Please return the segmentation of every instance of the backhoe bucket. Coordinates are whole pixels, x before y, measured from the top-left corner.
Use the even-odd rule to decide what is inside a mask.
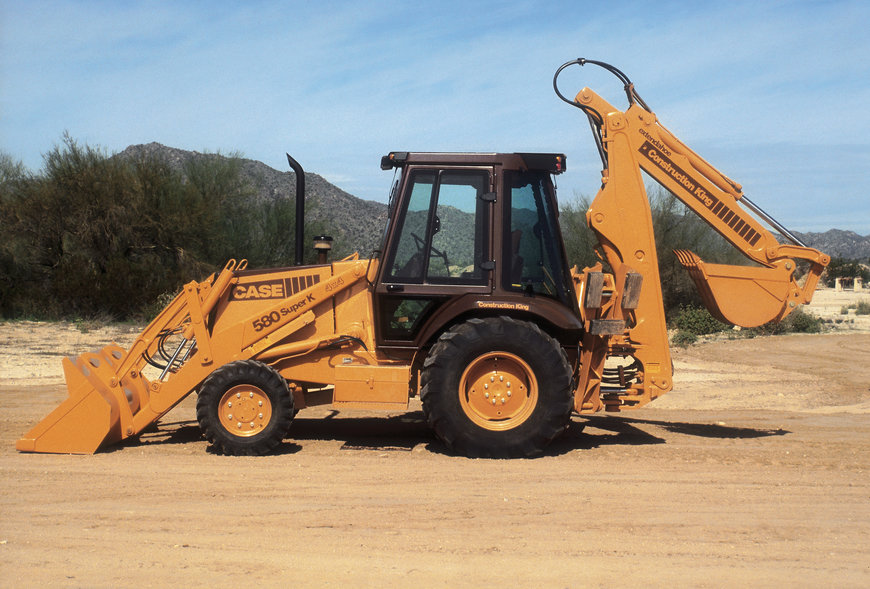
[[[108,346],[99,352],[84,354],[74,359],[65,357],[63,365],[69,397],[19,440],[16,444],[16,450],[28,452],[92,454],[104,443],[112,443],[121,439],[121,411],[125,410],[130,413],[132,407],[138,406],[139,397],[118,386],[111,367],[123,358],[125,351],[118,346]]]
[[[785,317],[791,309],[788,300],[793,285],[792,272],[780,267],[771,268],[710,264],[704,262],[693,252],[685,250],[674,250],[680,262],[686,268],[696,285],[706,307],[714,317],[723,322],[744,327],[755,327]]]

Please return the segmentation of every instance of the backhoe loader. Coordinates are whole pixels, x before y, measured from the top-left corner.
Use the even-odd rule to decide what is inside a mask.
[[[723,322],[750,327],[783,318],[809,300],[830,257],[806,246],[743,195],[740,185],[723,175],[664,128],[621,71],[603,62],[579,59],[560,66],[552,83],[558,96],[587,115],[603,164],[601,187],[587,212],[587,223],[597,237],[600,262],[593,267],[569,269],[560,230],[553,177],[566,170],[566,157],[558,153],[440,153],[392,152],[382,158],[381,168],[396,175],[381,250],[367,260],[355,255],[330,263],[301,266],[301,233],[297,234],[297,266],[277,269],[248,269],[245,261],[229,261],[221,271],[201,282],[190,282],[127,349],[114,345],[63,361],[69,397],[16,443],[23,452],[86,453],[140,434],[191,393],[197,393],[196,414],[203,435],[218,453],[254,456],[272,451],[287,436],[296,411],[326,403],[337,409],[405,410],[411,397],[419,396],[426,421],[451,451],[473,457],[507,457],[535,455],[567,427],[573,412],[619,411],[643,406],[672,388],[672,369],[650,209],[641,172],[646,171],[745,255],[753,266],[710,265],[688,250],[675,253],[696,284],[709,311]],[[629,105],[623,112],[586,87],[569,100],[558,89],[558,75],[571,65],[596,65],[611,71],[623,84]],[[796,277],[796,259],[809,266],[800,282]],[[305,175],[288,154],[298,180]],[[789,241],[780,245],[770,228]]]

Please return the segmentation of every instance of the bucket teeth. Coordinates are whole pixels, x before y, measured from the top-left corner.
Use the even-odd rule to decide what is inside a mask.
[[[705,306],[712,315],[722,322],[729,323],[730,321],[723,316],[710,285],[706,274],[703,267],[703,261],[695,254],[688,250],[673,250],[683,267],[687,270],[695,285],[703,301]]]

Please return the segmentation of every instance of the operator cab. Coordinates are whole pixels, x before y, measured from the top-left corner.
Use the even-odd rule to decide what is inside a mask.
[[[552,177],[566,170],[564,154],[427,153],[393,152],[382,158],[381,169],[401,171],[390,202],[389,218],[382,247],[382,259],[375,288],[375,309],[379,346],[417,349],[443,326],[467,313],[479,316],[488,312],[534,318],[535,314],[564,327],[566,314],[571,316],[570,325],[579,325],[571,281],[557,218],[558,208]]]

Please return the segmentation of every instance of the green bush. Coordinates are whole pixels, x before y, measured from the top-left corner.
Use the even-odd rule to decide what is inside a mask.
[[[727,330],[729,326],[715,319],[706,308],[692,306],[688,307],[681,307],[671,323],[677,330],[672,339],[672,344],[683,347],[696,343],[699,336],[717,333]]]
[[[180,168],[154,156],[117,157],[77,142],[65,133],[62,144],[45,155],[43,171],[34,176],[0,153],[0,314],[5,317],[71,318],[110,317],[117,319],[137,318],[154,313],[152,306],[162,293],[175,292],[185,283],[220,269],[229,258],[247,258],[251,267],[275,266],[292,263],[294,250],[295,203],[288,199],[264,202],[255,198],[255,189],[241,176],[241,159],[209,154],[190,159]],[[307,233],[321,229],[309,226]]]
[[[563,203],[560,207],[559,221],[565,245],[567,258],[569,265],[577,265],[579,269],[592,266],[599,261],[595,253],[596,238],[586,221],[586,213],[591,201],[585,196],[577,196],[574,200]]]
[[[651,212],[665,314],[669,322],[685,307],[703,307],[703,302],[693,282],[674,254],[673,249],[689,249],[708,262],[739,265],[746,262],[746,258],[696,214],[665,189],[656,184],[646,187]],[[594,252],[597,239],[586,223],[585,215],[591,203],[591,199],[577,195],[574,200],[563,203],[560,209],[560,219],[569,265],[577,264],[581,269],[598,261]]]
[[[805,312],[801,308],[797,308],[783,320],[779,322],[771,322],[761,326],[743,331],[742,333],[747,336],[758,335],[781,335],[791,333],[820,333],[825,322],[820,318]]]
[[[854,309],[856,315],[866,315],[870,314],[870,302],[863,300],[857,303],[853,303],[849,305],[841,307],[840,314],[843,315],[847,315],[849,311]]]
[[[675,317],[673,323],[678,330],[696,335],[706,335],[721,332],[727,330],[729,326],[719,321],[712,316],[706,308],[696,307],[683,307]]]
[[[791,332],[800,333],[817,333],[821,332],[824,323],[822,319],[804,311],[798,308],[789,315],[783,322]]]
[[[684,348],[697,342],[699,337],[693,333],[681,330],[678,330],[671,339],[671,344],[680,347]]]
[[[175,298],[180,293],[176,292],[164,292],[159,295],[142,309],[142,318],[144,321],[149,323],[155,319]]]
[[[862,264],[858,261],[839,257],[833,257],[826,269],[824,275],[825,284],[832,288],[835,284],[836,278],[855,278],[860,277],[865,283],[870,281],[870,271]]]
[[[665,190],[655,185],[647,188],[654,230],[665,313],[669,325],[677,330],[672,339],[673,345],[684,346],[697,342],[699,336],[727,331],[729,326],[717,320],[705,309],[692,281],[673,253],[673,249],[689,249],[708,262],[737,265],[747,262],[741,253],[728,243],[693,212]],[[562,207],[560,220],[563,230],[569,262],[581,267],[591,265],[596,259],[590,255],[597,239],[585,225],[585,214],[592,200],[580,197]],[[789,333],[816,333],[822,330],[822,320],[797,309],[783,321],[740,331],[740,337]],[[828,269],[828,276],[862,276],[865,271],[855,264],[842,260],[833,260]],[[864,302],[863,313],[870,314],[870,304]],[[846,314],[849,309],[845,308],[840,312]]]

